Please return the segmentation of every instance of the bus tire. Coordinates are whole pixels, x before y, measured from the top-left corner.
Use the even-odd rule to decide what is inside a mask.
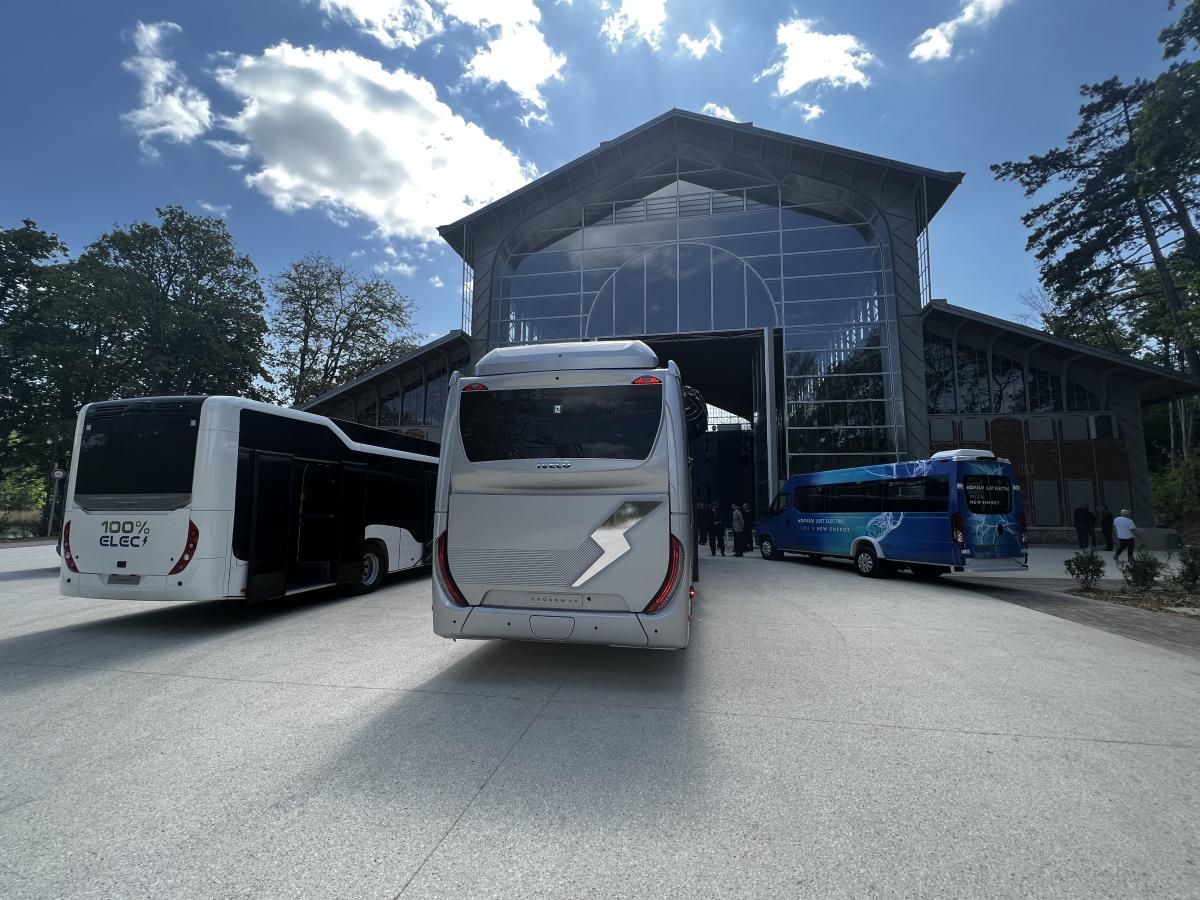
[[[364,542],[362,550],[362,565],[359,577],[352,583],[352,592],[356,594],[366,594],[374,591],[379,587],[387,570],[387,556],[385,547],[378,541],[370,540]]]
[[[932,580],[946,573],[947,569],[945,567],[932,565],[921,565],[915,564],[910,566],[911,571],[914,576],[923,580]]]
[[[782,558],[783,554],[776,546],[770,536],[763,536],[759,542],[759,546],[760,552],[763,558],[769,560],[776,560]]]
[[[859,575],[866,577],[877,578],[886,576],[885,566],[879,559],[875,551],[871,545],[865,542],[859,544],[854,550],[854,566]]]

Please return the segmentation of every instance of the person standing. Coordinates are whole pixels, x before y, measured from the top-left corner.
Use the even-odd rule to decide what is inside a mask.
[[[732,511],[731,526],[733,534],[733,557],[742,557],[744,543],[743,534],[745,526],[744,515],[736,502],[732,504]]]
[[[1075,509],[1073,515],[1073,524],[1077,533],[1078,545],[1080,549],[1087,549],[1095,544],[1094,537],[1095,517],[1085,503]]]
[[[694,525],[696,532],[697,547],[707,545],[709,537],[709,528],[708,524],[709,514],[708,509],[702,502],[696,504],[695,520]]]
[[[1117,540],[1117,548],[1113,560],[1119,563],[1122,552],[1126,552],[1126,562],[1132,562],[1136,536],[1138,530],[1131,517],[1130,509],[1122,509],[1119,516],[1114,519],[1114,528]]]
[[[725,556],[725,529],[720,515],[718,503],[712,502],[706,522],[707,524],[708,539],[711,555],[715,556],[719,548],[721,556]]]
[[[1114,517],[1107,505],[1103,505],[1100,517],[1100,524],[1101,530],[1105,543],[1105,552],[1113,552],[1114,521]]]

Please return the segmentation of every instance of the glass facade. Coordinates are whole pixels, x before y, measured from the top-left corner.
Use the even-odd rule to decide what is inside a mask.
[[[897,459],[899,391],[890,245],[880,216],[845,190],[801,178],[801,185],[713,186],[734,176],[722,170],[714,174],[653,175],[613,189],[613,194],[630,198],[582,205],[574,227],[518,231],[499,251],[494,268],[489,343],[493,346],[528,342],[782,329],[783,340],[783,406],[788,468],[792,473]]]
[[[1060,374],[1031,364],[1026,374],[1023,362],[1001,352],[990,353],[967,340],[955,341],[950,337],[927,331],[924,336],[925,375],[928,413],[937,415],[958,414],[1013,414],[1059,412],[1095,412],[1104,410],[1099,396],[1082,383],[1069,378],[1064,381]]]

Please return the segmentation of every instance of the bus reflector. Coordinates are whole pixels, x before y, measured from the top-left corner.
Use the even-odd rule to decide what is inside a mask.
[[[199,531],[197,526],[189,518],[188,534],[184,549],[174,566],[168,574],[173,576],[182,572],[188,565],[195,554],[197,548],[199,537]]]
[[[644,609],[642,613],[651,614],[660,611],[673,593],[678,583],[681,567],[682,547],[676,536],[670,535],[670,558],[669,567],[663,583],[657,593]]]
[[[636,377],[632,383],[634,385],[657,384],[662,384],[661,380],[657,376],[647,375]]]
[[[69,570],[73,573],[80,573],[73,558],[70,542],[70,536],[71,524],[69,520],[63,528],[62,539],[62,556]]]
[[[955,512],[952,516],[951,521],[952,537],[954,542],[960,545],[965,545],[965,534],[963,518],[961,512]]]
[[[466,607],[470,605],[454,581],[449,569],[448,561],[447,532],[443,531],[437,540],[436,549],[436,554],[438,571],[442,584],[452,603],[460,607]]]
[[[487,386],[482,383],[476,382],[467,384],[462,388],[463,392],[471,392],[484,391],[488,390]]]

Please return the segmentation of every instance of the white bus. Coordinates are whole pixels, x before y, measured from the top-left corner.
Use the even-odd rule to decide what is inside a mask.
[[[673,362],[663,369],[651,349],[638,340],[534,345],[493,349],[477,363],[474,377],[452,377],[444,424],[434,522],[433,624],[435,633],[448,638],[500,638],[662,648],[684,648],[689,640],[696,546],[693,533],[692,496],[680,374]]]
[[[233,598],[256,601],[338,585],[363,593],[377,588],[384,574],[428,563],[437,465],[435,443],[231,396],[139,398],[87,404],[78,416],[64,518],[60,587],[65,595],[106,599],[199,600]]]

